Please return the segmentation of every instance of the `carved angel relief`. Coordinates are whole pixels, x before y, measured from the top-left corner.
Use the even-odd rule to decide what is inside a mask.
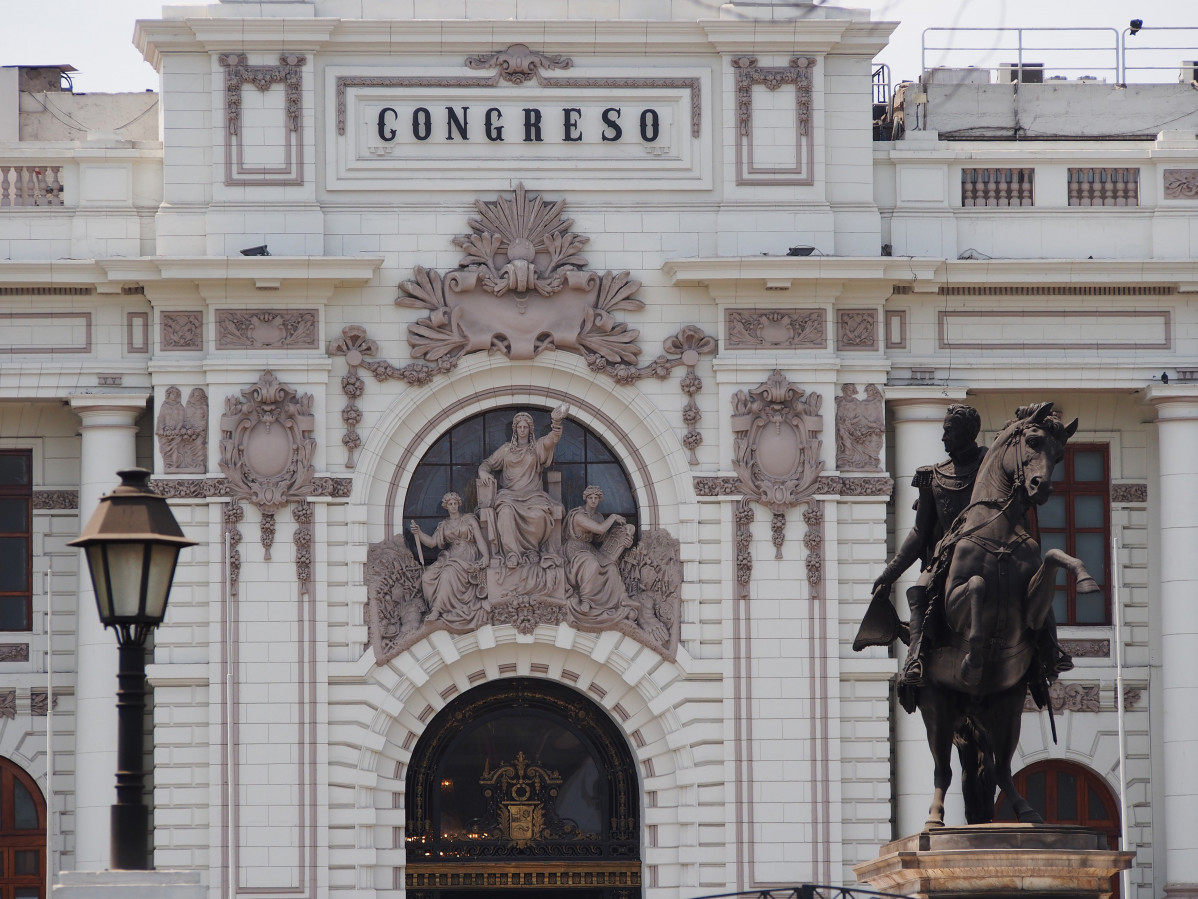
[[[454,243],[465,251],[458,270],[444,274],[416,267],[413,280],[403,282],[396,304],[428,310],[430,314],[409,327],[408,340],[414,356],[436,364],[478,351],[498,351],[512,359],[525,360],[551,349],[565,350],[615,363],[635,363],[642,350],[635,344],[640,332],[613,318],[615,310],[640,310],[644,304],[633,296],[642,284],[625,272],[600,274],[584,270],[587,260],[579,253],[588,239],[569,230],[573,222],[562,215],[564,200],[548,204],[538,195],[529,195],[519,183],[513,197],[475,203],[480,217],[469,222],[473,233],[457,237]]]
[[[231,497],[253,503],[262,513],[261,533],[266,559],[270,559],[276,512],[288,503],[312,494],[315,488],[313,458],[317,443],[311,435],[315,425],[312,394],[299,395],[281,382],[267,369],[254,385],[226,399],[225,412],[221,417],[220,468],[229,481]]]
[[[781,371],[775,370],[766,381],[749,391],[738,391],[733,398],[734,468],[740,478],[746,497],[767,506],[773,513],[773,530],[776,558],[781,559],[781,547],[784,540],[785,511],[807,500],[815,493],[819,475],[825,465],[820,458],[823,441],[813,435],[822,429],[821,398],[817,393],[807,393],[789,381]]]

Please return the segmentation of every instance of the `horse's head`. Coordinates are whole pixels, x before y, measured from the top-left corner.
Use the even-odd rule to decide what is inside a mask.
[[[1048,500],[1052,491],[1051,481],[1054,468],[1062,459],[1067,441],[1076,431],[1078,424],[1076,419],[1067,426],[1053,410],[1053,403],[1047,402],[1019,408],[1013,421],[1008,423],[996,444],[1002,441],[1014,457],[1011,461],[1014,489],[1022,488],[1030,504],[1041,505]]]

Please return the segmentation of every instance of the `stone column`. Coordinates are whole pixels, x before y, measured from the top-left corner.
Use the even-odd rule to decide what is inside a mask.
[[[1198,540],[1198,397],[1191,385],[1149,387],[1147,401],[1156,407],[1159,463],[1159,566],[1162,708],[1154,718],[1161,727],[1163,751],[1164,815],[1155,832],[1164,834],[1165,848],[1153,858],[1163,858],[1167,897],[1198,897],[1198,770],[1193,752],[1198,743],[1198,633],[1198,574],[1192,558]]]
[[[940,462],[947,457],[942,444],[943,418],[949,405],[965,401],[965,389],[937,387],[888,387],[886,394],[894,435],[895,531],[896,549],[916,520],[913,505],[918,497],[918,490],[910,485],[916,468]],[[921,831],[926,820],[933,793],[933,763],[922,718],[918,712],[910,715],[896,705],[895,747],[896,837],[900,838]],[[918,561],[894,584],[893,597],[902,619],[907,620],[906,589],[913,585],[919,574]],[[953,785],[945,804],[946,823],[964,824],[964,805],[960,795],[959,775],[955,773]],[[905,656],[905,647],[899,644],[900,664]]]
[[[75,798],[75,869],[83,871],[108,869],[110,864],[110,808],[115,800],[117,725],[116,693],[118,652],[115,637],[101,626],[86,561],[80,551],[76,621],[76,697]],[[137,418],[145,411],[148,395],[95,394],[70,396],[71,407],[81,418],[79,517],[81,530],[96,509],[100,496],[120,484],[115,471],[136,465],[135,440]]]

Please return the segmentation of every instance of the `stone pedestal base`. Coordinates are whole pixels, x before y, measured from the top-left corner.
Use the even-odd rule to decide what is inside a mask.
[[[53,899],[206,899],[207,890],[201,883],[201,872],[196,870],[107,871],[61,871],[53,888]]]
[[[995,824],[933,829],[887,844],[874,860],[855,866],[854,874],[877,890],[923,899],[967,899],[974,896],[989,899],[1025,899],[1030,894],[1058,899],[1106,899],[1111,893],[1110,877],[1131,866],[1134,852],[1109,850],[1104,835],[1087,828],[1062,825]]]

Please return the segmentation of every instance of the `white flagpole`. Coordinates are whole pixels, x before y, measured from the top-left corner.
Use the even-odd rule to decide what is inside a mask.
[[[1127,850],[1129,837],[1129,808],[1126,771],[1127,749],[1123,671],[1123,660],[1124,648],[1122,632],[1122,609],[1119,594],[1119,574],[1118,535],[1112,537],[1112,598],[1115,647],[1116,677],[1115,685],[1119,752],[1119,790],[1121,833],[1121,849]],[[1130,868],[1120,873],[1123,896],[1130,896]]]
[[[47,839],[46,870],[46,897],[52,896],[55,869],[54,839],[55,833],[55,804],[53,787],[54,757],[53,709],[54,705],[53,680],[53,639],[52,610],[53,596],[52,571],[47,569],[45,575],[47,652],[46,661],[47,692],[46,697],[46,802],[47,812],[46,829]]]

